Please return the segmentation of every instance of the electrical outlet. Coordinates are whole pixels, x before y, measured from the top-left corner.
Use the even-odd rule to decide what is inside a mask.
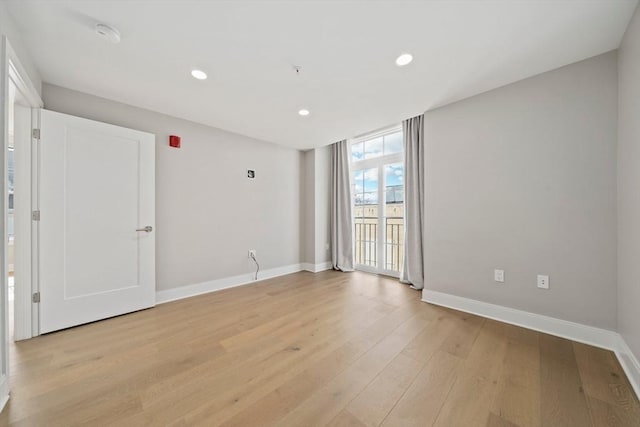
[[[549,289],[549,276],[547,275],[538,275],[537,278],[537,287],[543,289]]]
[[[504,270],[496,269],[494,271],[494,281],[499,282],[504,282],[505,278],[504,280],[505,273]]]
[[[253,249],[248,251],[248,259],[257,258],[257,253],[255,249]]]

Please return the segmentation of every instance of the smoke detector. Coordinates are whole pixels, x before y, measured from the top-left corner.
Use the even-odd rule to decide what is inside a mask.
[[[120,34],[118,30],[106,24],[98,23],[95,27],[96,33],[104,39],[114,44],[119,43],[121,39]]]

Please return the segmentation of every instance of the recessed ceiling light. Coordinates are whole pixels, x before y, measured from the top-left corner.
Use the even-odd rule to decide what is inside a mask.
[[[298,114],[301,116],[308,116],[310,113],[310,111],[306,109],[302,109],[298,111]]]
[[[200,70],[195,69],[191,71],[191,75],[195,78],[199,80],[204,80],[207,78],[207,74],[204,72]]]
[[[413,57],[410,53],[406,53],[401,55],[395,61],[398,66],[404,66],[408,64],[413,61]]]
[[[96,33],[103,38],[108,41],[115,44],[119,43],[121,39],[119,31],[115,28],[102,23],[98,23],[95,27]]]

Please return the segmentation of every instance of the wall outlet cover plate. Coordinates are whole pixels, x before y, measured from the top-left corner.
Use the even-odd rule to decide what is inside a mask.
[[[549,276],[547,275],[538,275],[537,278],[537,287],[543,289],[549,289]]]

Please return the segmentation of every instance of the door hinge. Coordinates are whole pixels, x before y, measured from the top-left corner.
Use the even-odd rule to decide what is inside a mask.
[[[40,303],[40,292],[34,292],[32,296],[32,302],[35,303]]]
[[[32,212],[32,220],[35,221],[40,221],[40,211],[38,210]]]
[[[36,128],[34,129],[32,129],[32,137],[35,139],[40,140],[41,134],[41,130]]]

